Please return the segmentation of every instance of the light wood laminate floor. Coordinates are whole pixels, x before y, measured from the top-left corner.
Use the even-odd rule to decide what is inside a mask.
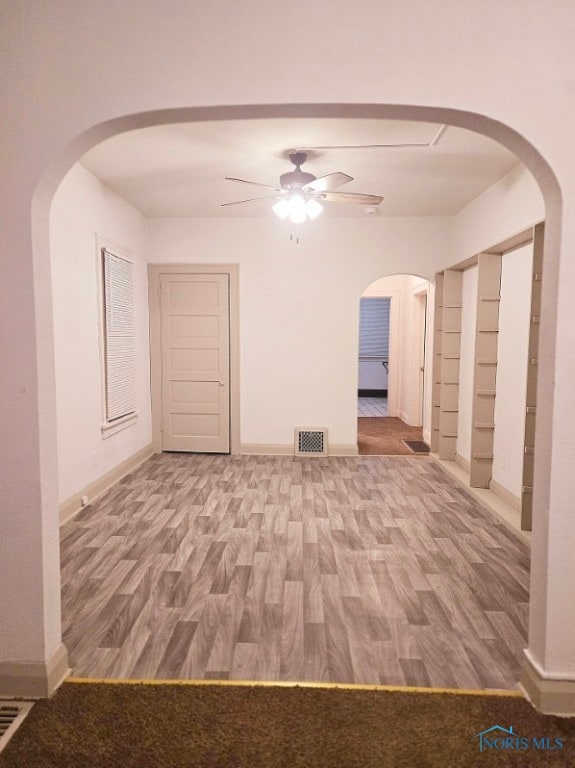
[[[433,460],[419,457],[312,458],[161,454],[153,457],[62,528],[62,593],[64,636],[75,675],[89,677],[281,680],[483,688],[515,688],[526,639],[529,563],[527,547],[449,479]]]

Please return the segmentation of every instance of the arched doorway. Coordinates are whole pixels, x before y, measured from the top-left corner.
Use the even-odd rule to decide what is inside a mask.
[[[161,113],[151,116],[148,112],[147,116],[126,118],[113,124],[106,124],[84,135],[75,146],[70,148],[66,158],[54,166],[38,188],[35,201],[36,227],[36,241],[39,252],[46,252],[48,240],[48,213],[51,196],[65,168],[72,158],[77,158],[81,152],[81,147],[85,148],[104,136],[110,135],[119,130],[126,130],[127,125],[148,124],[166,119],[166,115]],[[541,184],[553,214],[559,215],[559,203],[556,193],[556,185],[552,174],[528,144],[520,137],[512,131],[483,118],[478,121],[484,132],[504,141],[508,146],[512,147],[533,171]],[[409,114],[411,119],[430,119],[433,114],[441,111],[413,108],[376,108],[366,110],[373,114],[400,115],[404,117]],[[476,116],[458,112],[445,111],[441,116],[454,124],[476,126]],[[549,255],[551,259],[551,264],[555,264],[553,246],[556,241],[555,237],[558,218],[552,217]],[[202,110],[196,111],[186,111],[177,115],[171,114],[170,118],[185,119],[201,119]],[[308,114],[313,113],[313,108],[294,108]],[[222,117],[231,115],[233,110],[220,110]]]

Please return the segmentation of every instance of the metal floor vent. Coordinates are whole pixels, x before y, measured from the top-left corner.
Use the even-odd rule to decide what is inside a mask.
[[[34,702],[30,702],[9,700],[0,700],[0,753],[3,750],[16,731],[22,723],[30,711]]]
[[[327,428],[304,428],[300,427],[295,429],[294,452],[296,456],[328,456]]]

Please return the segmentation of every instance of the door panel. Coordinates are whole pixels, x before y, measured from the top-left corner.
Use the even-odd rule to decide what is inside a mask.
[[[160,276],[162,367],[162,450],[229,453],[230,400],[229,367],[230,343],[229,318],[229,276],[220,274],[168,274]]]
[[[179,315],[170,317],[170,331],[173,338],[177,339],[182,338],[194,338],[198,341],[202,339],[211,339],[218,335],[219,318],[211,316],[191,316]]]
[[[189,372],[194,372],[194,380],[210,381],[215,377],[219,381],[220,363],[220,350],[215,348],[209,349],[201,349],[179,348],[172,346],[169,354],[170,366],[171,372],[176,379],[183,375],[187,380]],[[186,343],[182,338],[176,339],[172,337],[171,341],[172,345]]]

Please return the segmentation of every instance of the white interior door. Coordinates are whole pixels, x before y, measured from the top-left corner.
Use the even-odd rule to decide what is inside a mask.
[[[230,341],[229,276],[225,274],[165,274],[160,276],[162,387],[162,450],[173,451],[230,453]]]

